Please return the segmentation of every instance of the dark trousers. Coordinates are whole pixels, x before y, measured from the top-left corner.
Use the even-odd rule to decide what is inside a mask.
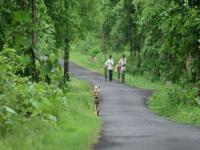
[[[105,75],[105,81],[107,81],[107,70],[106,66],[104,71]]]
[[[125,71],[121,71],[121,75],[122,83],[126,82],[125,81]]]
[[[118,80],[120,80],[120,71],[121,70],[117,71],[118,75]]]
[[[112,81],[113,74],[113,70],[108,70],[109,74],[109,81]]]

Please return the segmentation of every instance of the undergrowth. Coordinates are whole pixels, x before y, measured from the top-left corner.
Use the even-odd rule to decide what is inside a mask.
[[[16,75],[17,70],[21,67],[19,63],[17,63],[20,57],[16,56],[13,49],[9,56],[3,53],[0,56],[0,108],[0,149],[3,150],[57,150],[64,150],[68,149],[71,150],[90,149],[91,145],[97,140],[100,129],[101,120],[95,116],[92,101],[91,87],[88,83],[72,78],[70,83],[69,83],[64,86],[60,87],[59,78],[62,77],[62,69],[57,69],[50,78],[55,79],[52,84],[48,84],[45,82],[31,82],[29,78]]]

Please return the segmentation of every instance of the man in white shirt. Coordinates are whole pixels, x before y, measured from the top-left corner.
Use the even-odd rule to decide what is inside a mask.
[[[123,54],[121,59],[120,59],[119,63],[121,67],[121,75],[122,83],[124,83],[125,79],[126,63],[126,59],[124,54]]]
[[[106,68],[107,67],[109,75],[109,81],[112,81],[113,72],[113,68],[114,62],[111,55],[110,55],[107,61],[105,63]]]

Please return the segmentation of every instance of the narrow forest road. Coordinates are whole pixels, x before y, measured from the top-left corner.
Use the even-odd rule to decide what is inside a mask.
[[[70,72],[80,79],[85,80],[93,84],[97,84],[101,86],[102,94],[102,98],[100,115],[101,115],[104,124],[102,130],[101,137],[99,143],[95,147],[96,150],[200,150],[200,128],[195,127],[187,125],[178,124],[168,121],[163,118],[157,116],[150,112],[145,104],[147,99],[151,95],[151,91],[143,90],[131,87],[121,84],[116,81],[112,82],[105,82],[104,77],[96,73],[91,72],[76,65],[71,62],[70,67]]]

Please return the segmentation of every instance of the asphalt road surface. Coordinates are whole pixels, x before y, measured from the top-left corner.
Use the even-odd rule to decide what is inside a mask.
[[[100,116],[103,120],[103,125],[100,140],[99,138],[99,143],[94,146],[94,149],[99,150],[200,150],[200,128],[195,127],[188,125],[179,124],[171,122],[161,117],[155,115],[149,111],[146,105],[147,98],[153,93],[151,91],[138,89],[121,84],[116,81],[110,82],[105,82],[104,77],[96,73],[91,72],[76,65],[72,63],[70,65],[70,72],[80,79],[88,81],[92,84],[96,84],[101,86],[101,92],[102,98],[100,112]]]

